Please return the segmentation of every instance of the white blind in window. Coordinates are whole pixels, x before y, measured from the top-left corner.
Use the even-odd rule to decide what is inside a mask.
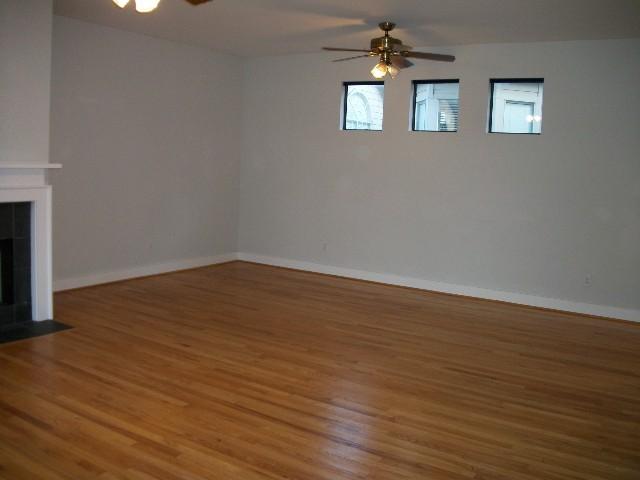
[[[438,117],[439,131],[457,131],[459,123],[459,99],[439,99],[439,115]]]

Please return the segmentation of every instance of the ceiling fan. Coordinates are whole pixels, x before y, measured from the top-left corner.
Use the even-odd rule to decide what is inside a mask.
[[[373,38],[370,44],[370,49],[355,49],[345,48],[323,47],[323,50],[332,51],[366,52],[366,54],[334,60],[334,62],[338,62],[366,57],[379,57],[379,63],[371,70],[371,74],[376,78],[383,78],[388,74],[394,79],[399,72],[399,70],[413,66],[413,63],[406,58],[412,58],[436,61],[453,62],[456,58],[451,55],[447,55],[423,52],[412,52],[412,47],[403,44],[401,40],[390,36],[389,32],[393,30],[396,25],[391,22],[387,21],[379,24],[379,28],[384,32],[384,36]]]
[[[161,0],[135,0],[136,11],[140,13],[147,13],[155,10]],[[112,0],[115,4],[122,8],[126,7],[130,0]],[[184,0],[193,5],[198,5],[206,3],[213,0]]]

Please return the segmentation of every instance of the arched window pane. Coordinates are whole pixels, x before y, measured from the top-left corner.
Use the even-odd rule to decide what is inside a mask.
[[[384,90],[384,84],[380,81],[379,83],[345,84],[345,115],[343,127],[346,130],[382,130]]]

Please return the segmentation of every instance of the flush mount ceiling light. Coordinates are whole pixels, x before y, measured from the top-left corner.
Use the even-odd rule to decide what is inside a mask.
[[[389,32],[395,28],[395,24],[387,21],[379,24],[379,28],[384,32],[384,36],[373,38],[370,44],[370,49],[355,49],[345,48],[323,47],[324,50],[331,51],[366,52],[367,54],[335,60],[333,62],[338,62],[367,57],[379,57],[379,61],[371,71],[371,74],[378,79],[384,78],[387,74],[393,78],[395,78],[401,69],[407,68],[415,65],[406,58],[415,58],[436,61],[453,62],[456,58],[450,55],[446,55],[424,52],[411,52],[412,47],[403,44],[401,40],[390,36]]]
[[[140,13],[147,13],[155,10],[160,2],[160,0],[134,0],[136,11]],[[121,8],[125,8],[130,2],[130,0],[113,0],[114,3]],[[213,0],[185,0],[189,3],[193,5],[198,5],[206,3]]]

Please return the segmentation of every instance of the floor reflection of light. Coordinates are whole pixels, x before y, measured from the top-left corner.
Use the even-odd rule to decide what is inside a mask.
[[[373,389],[360,386],[344,378],[336,378],[330,385],[326,385],[325,397],[329,399],[322,404],[325,408],[319,415],[327,419],[324,422],[326,427],[322,434],[325,439],[318,445],[320,452],[314,456],[319,462],[328,463],[335,468],[357,476],[361,475],[364,479],[368,475],[372,474],[371,465],[379,459],[369,451],[373,447],[376,430],[373,417],[359,411],[375,410],[375,401],[367,395]]]

